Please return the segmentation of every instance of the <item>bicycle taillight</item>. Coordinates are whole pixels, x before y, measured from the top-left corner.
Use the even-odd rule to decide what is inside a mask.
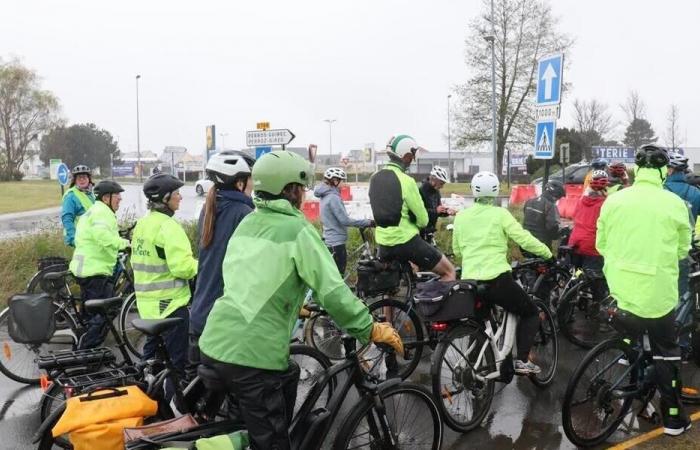
[[[432,322],[431,325],[431,329],[435,331],[441,332],[447,330],[449,326],[447,322]]]

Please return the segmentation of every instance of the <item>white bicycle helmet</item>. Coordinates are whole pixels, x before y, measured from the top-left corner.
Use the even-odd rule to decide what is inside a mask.
[[[487,171],[482,171],[473,176],[471,181],[472,193],[475,198],[490,197],[495,197],[498,195],[500,186],[499,180],[495,174]]]
[[[436,166],[431,170],[430,175],[443,182],[444,183],[449,183],[447,171],[443,168],[439,166]]]
[[[679,153],[671,152],[669,155],[669,159],[668,166],[677,170],[684,170],[688,168],[688,163],[689,159],[685,156]]]
[[[419,148],[416,142],[411,136],[405,135],[396,135],[391,138],[387,145],[386,149],[389,155],[394,155],[400,158],[410,153],[414,152]]]
[[[347,176],[345,172],[342,168],[336,167],[329,167],[324,173],[324,178],[327,179],[338,178],[342,180],[346,180]]]
[[[208,162],[206,168],[206,172],[208,176],[214,183],[221,184],[233,184],[236,177],[243,175],[250,175],[255,162],[254,158],[243,152],[235,151],[228,151],[224,153],[219,153],[211,157]]]

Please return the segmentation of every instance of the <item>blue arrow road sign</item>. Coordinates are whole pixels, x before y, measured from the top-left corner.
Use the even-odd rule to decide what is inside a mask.
[[[563,71],[563,54],[558,54],[545,57],[538,61],[538,68],[537,91],[536,102],[537,106],[542,106],[559,104],[561,100],[562,77]]]
[[[256,147],[256,159],[258,159],[263,155],[272,151],[272,147],[270,146],[266,146],[262,147]]]
[[[60,184],[63,186],[67,185],[69,181],[70,177],[70,171],[67,165],[63,163],[58,166],[57,171],[57,178]]]
[[[554,155],[554,145],[555,141],[556,125],[554,120],[549,121],[542,121],[537,123],[536,128],[536,132],[534,156],[535,159],[552,159]]]

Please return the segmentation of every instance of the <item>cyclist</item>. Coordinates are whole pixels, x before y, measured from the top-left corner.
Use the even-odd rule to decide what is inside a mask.
[[[609,195],[614,193],[629,186],[629,179],[626,166],[623,162],[616,162],[609,165],[608,169],[609,179],[609,185],[607,189],[607,194]]]
[[[648,332],[654,357],[654,376],[660,394],[664,432],[671,435],[680,435],[691,426],[680,400],[681,382],[679,378],[680,352],[674,327],[674,308],[678,302],[678,261],[687,256],[690,247],[691,235],[686,207],[680,199],[662,188],[666,176],[669,159],[666,149],[653,145],[643,145],[636,156],[635,181],[633,185],[608,198],[603,206],[597,224],[596,247],[605,260],[604,271],[611,293],[618,303],[618,316],[636,335],[644,330]]]
[[[593,171],[598,170],[607,170],[609,163],[607,159],[601,158],[596,158],[590,163],[591,168],[584,178],[584,191],[590,183]]]
[[[566,195],[564,186],[559,180],[550,180],[544,187],[542,194],[538,197],[526,201],[524,208],[524,214],[523,227],[543,243],[551,250],[552,246],[552,241],[559,238],[560,228],[560,216],[556,204],[558,200]]]
[[[237,397],[253,449],[290,449],[288,430],[295,400],[299,369],[289,358],[289,341],[307,289],[311,288],[316,294],[316,299],[329,313],[337,324],[363,343],[370,341],[389,344],[402,354],[404,350],[398,333],[387,323],[374,323],[365,305],[355,297],[342,279],[331,257],[312,224],[308,222],[300,211],[305,187],[310,185],[313,172],[311,165],[299,155],[285,151],[273,151],[262,156],[253,167],[252,175],[255,191],[256,210],[244,218],[229,241],[223,265],[224,291],[211,310],[199,342],[203,363],[213,367],[227,383]]]
[[[420,231],[421,237],[428,242],[432,244],[434,239],[434,234],[436,231],[436,225],[438,217],[444,217],[454,215],[456,211],[442,205],[440,191],[448,181],[448,175],[446,170],[439,166],[432,167],[429,177],[424,180],[419,189],[420,194],[424,205],[428,213],[428,225]]]
[[[348,178],[343,168],[331,167],[324,172],[324,180],[314,190],[314,195],[320,199],[321,222],[323,227],[323,236],[325,243],[332,255],[341,274],[345,273],[347,261],[347,251],[346,247],[347,237],[347,228],[351,226],[358,227],[373,227],[373,221],[366,219],[352,219],[348,216],[344,205],[340,197],[339,185]]]
[[[142,319],[160,319],[170,317],[178,317],[183,319],[181,323],[161,336],[174,365],[182,375],[187,361],[189,316],[187,305],[191,295],[188,281],[196,276],[198,267],[197,260],[193,257],[189,239],[181,225],[172,217],[179,208],[182,197],[178,190],[185,184],[172,175],[162,173],[150,177],[144,184],[143,191],[148,201],[149,214],[138,220],[133,232],[131,264],[134,276],[134,286],[139,314]],[[155,355],[156,339],[148,337],[144,346],[143,355],[144,360],[151,358]]]
[[[386,150],[390,161],[385,167],[374,174],[370,180],[369,193],[370,203],[377,228],[375,239],[378,245],[378,256],[383,259],[395,259],[412,262],[422,270],[428,270],[440,275],[442,281],[453,281],[457,276],[453,265],[437,248],[424,241],[418,231],[428,225],[428,214],[421,198],[416,182],[405,173],[415,157],[418,146],[414,139],[407,135],[398,135],[390,139]]]
[[[686,177],[686,172],[688,168],[688,158],[683,155],[676,153],[669,154],[668,173],[664,186],[667,189],[671,191],[690,204],[693,221],[700,215],[700,189],[688,183]]]
[[[63,226],[63,234],[65,244],[71,247],[75,247],[75,235],[76,225],[81,216],[95,203],[95,197],[91,190],[92,186],[91,172],[90,168],[84,165],[76,165],[71,172],[72,179],[69,188],[63,197],[61,219]]]
[[[97,184],[94,190],[97,200],[95,204],[87,210],[78,223],[75,235],[75,250],[69,268],[75,277],[80,287],[82,300],[99,299],[112,297],[114,293],[112,277],[117,259],[117,252],[129,247],[129,241],[120,237],[116,216],[121,200],[121,193],[125,190],[117,183],[106,179]],[[79,349],[93,348],[99,346],[105,338],[107,330],[104,317],[99,314],[89,315],[85,313],[87,317],[87,331],[80,337]]]
[[[200,214],[198,225],[200,239],[199,244],[199,276],[196,285],[190,313],[190,363],[194,368],[200,362],[198,341],[214,302],[223,294],[223,282],[222,265],[226,250],[226,244],[243,218],[253,211],[254,205],[251,198],[253,186],[250,173],[256,160],[243,152],[228,152],[224,154],[218,154],[211,157],[206,166],[206,172],[209,179],[214,182],[214,189],[209,189],[205,204]]]
[[[517,343],[518,353],[514,365],[516,374],[535,374],[541,371],[540,367],[529,359],[529,353],[533,344],[539,322],[537,307],[511,274],[511,267],[507,259],[509,239],[535,255],[547,259],[552,258],[552,254],[548,247],[537,239],[520,225],[507,209],[495,206],[494,201],[499,191],[500,184],[495,174],[483,171],[476,174],[470,183],[475,201],[473,206],[458,213],[455,218],[453,236],[453,250],[456,258],[461,258],[462,266],[462,279],[478,280],[484,282],[488,285],[484,298],[521,317],[517,330]]]
[[[573,246],[578,266],[588,270],[602,274],[603,258],[595,248],[596,234],[596,226],[602,205],[606,198],[609,179],[608,173],[602,170],[593,171],[591,182],[578,203],[573,218],[573,229],[567,245]],[[607,289],[603,277],[593,280],[593,292],[594,300],[601,301],[605,298]]]

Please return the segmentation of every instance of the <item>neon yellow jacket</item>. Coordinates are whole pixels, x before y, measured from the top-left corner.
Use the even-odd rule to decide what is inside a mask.
[[[396,173],[401,185],[402,195],[402,202],[401,219],[398,226],[392,227],[377,227],[375,235],[376,242],[381,245],[388,246],[394,246],[408,242],[410,239],[419,234],[419,230],[427,226],[428,222],[428,214],[421,197],[416,181],[405,173],[403,169],[395,163],[389,162],[383,170],[390,170]],[[415,216],[415,222],[410,219],[409,212]]]
[[[116,262],[118,251],[127,247],[129,242],[119,236],[116,214],[103,202],[97,200],[84,214],[78,223],[75,236],[75,250],[69,268],[76,277],[83,278],[100,275],[112,275]]]
[[[188,281],[197,274],[198,262],[193,256],[189,240],[182,226],[166,214],[153,210],[137,222],[132,235],[132,249],[131,264],[134,276],[134,286],[140,317],[144,319],[158,319],[167,317],[177,309],[188,304],[191,295]]]
[[[643,318],[657,318],[665,315],[675,307],[678,301],[678,261],[686,257],[690,248],[691,234],[687,208],[682,200],[671,192],[663,189],[658,169],[637,168],[634,185],[624,189],[609,197],[603,205],[597,224],[596,248],[605,259],[604,273],[612,295],[617,301],[620,308]]]
[[[462,271],[462,279],[481,280],[492,280],[501,274],[512,270],[507,258],[508,248],[508,239],[512,239],[518,245],[528,251],[546,259],[551,258],[552,254],[548,247],[523,228],[507,209],[490,204],[477,202],[471,207],[463,210],[457,214],[454,222],[453,239],[453,251],[456,258],[461,259]]]

